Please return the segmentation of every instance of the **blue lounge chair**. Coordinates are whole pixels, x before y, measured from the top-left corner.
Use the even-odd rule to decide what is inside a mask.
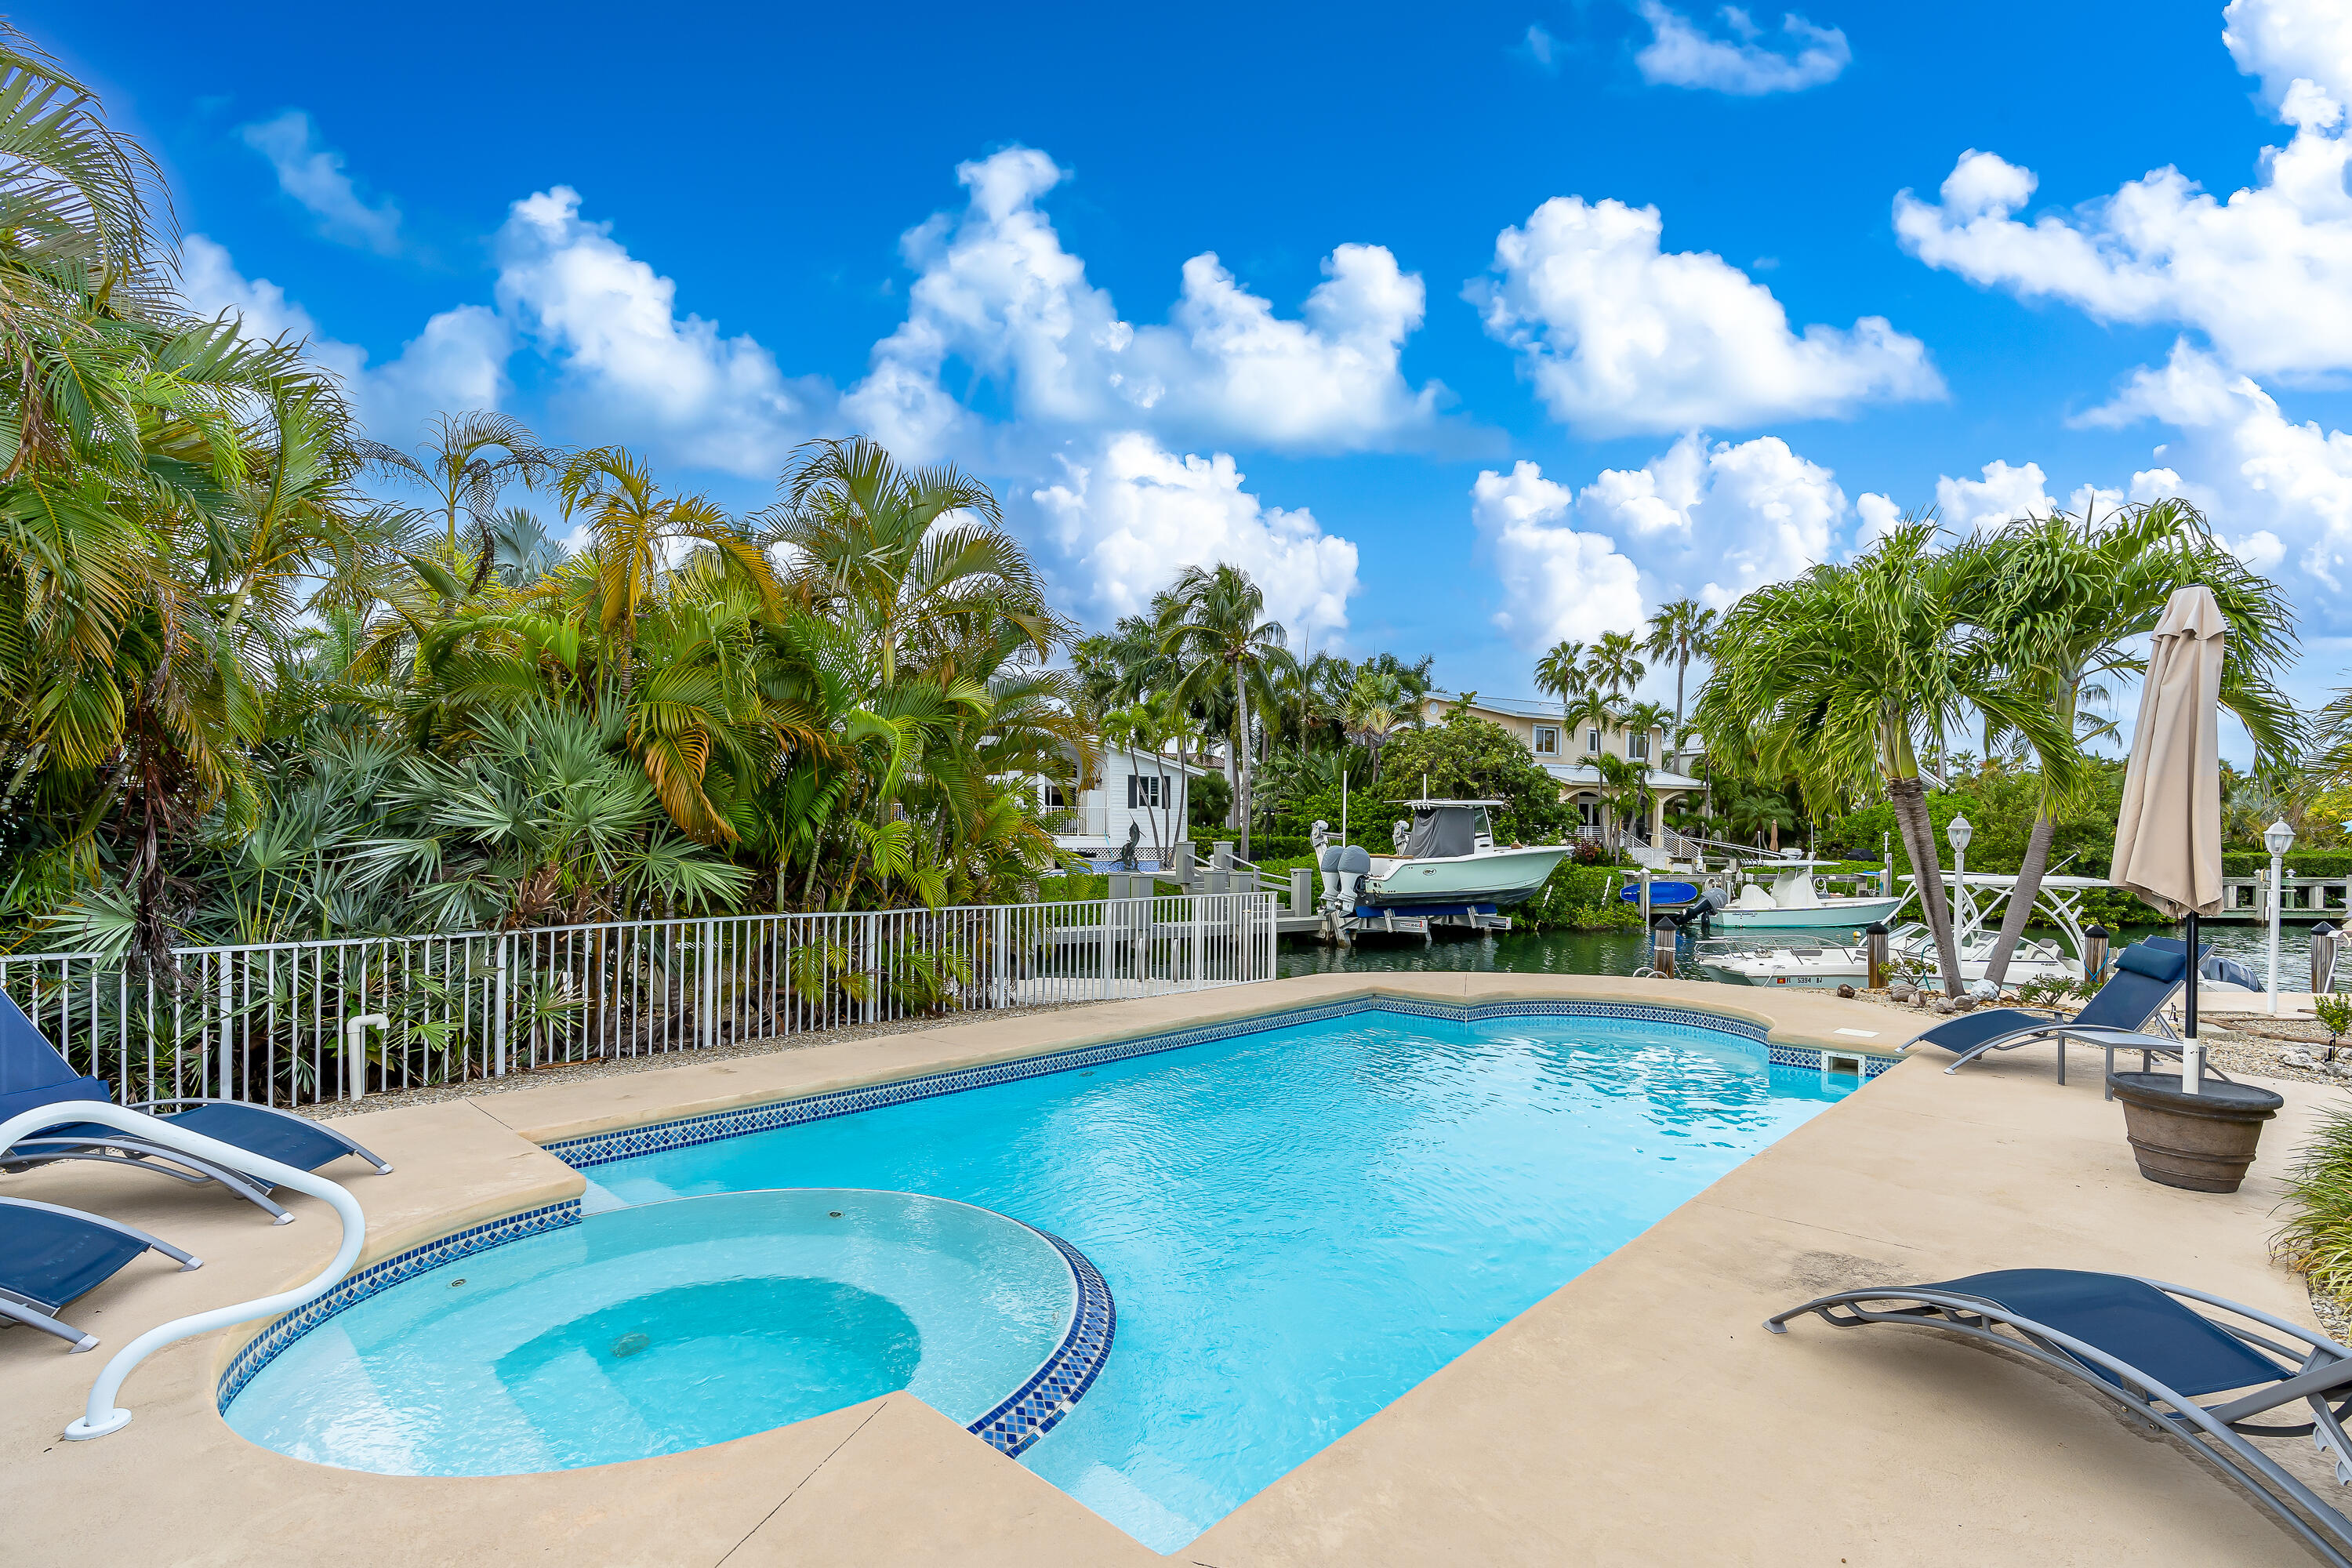
[[[54,1107],[61,1113],[58,1124],[39,1129],[0,1152],[0,1171],[14,1171],[60,1160],[85,1160],[149,1172],[194,1184],[216,1183],[263,1209],[281,1225],[293,1217],[271,1198],[273,1184],[231,1166],[209,1162],[110,1127],[72,1120],[74,1103],[110,1099],[108,1080],[78,1074],[10,997],[0,992],[0,1121],[26,1111]],[[343,1156],[357,1156],[388,1174],[392,1166],[327,1123],[242,1101],[181,1098],[138,1102],[131,1106],[173,1124],[302,1170],[315,1170]]]
[[[1957,1016],[1921,1033],[1913,1043],[1935,1046],[1958,1058],[1944,1070],[1949,1074],[1988,1052],[2059,1040],[2058,1080],[2065,1082],[2064,1038],[2076,1037],[2105,1047],[2110,1073],[2116,1048],[2142,1050],[2145,1067],[2155,1054],[2179,1056],[2181,1045],[2168,1034],[2147,1033],[2151,1021],[2164,1028],[2159,1013],[2186,983],[2186,944],[2175,938],[2153,938],[2121,950],[2108,980],[2072,1019],[2053,1010],[2014,1007],[1980,1010]]]
[[[1988,1273],[1941,1283],[1847,1290],[1815,1299],[1768,1320],[1767,1330],[1782,1335],[1790,1320],[1811,1311],[1839,1329],[1889,1322],[1938,1329],[2023,1355],[2122,1407],[2135,1420],[2177,1439],[2276,1514],[2329,1563],[2352,1568],[2352,1523],[2246,1439],[2311,1436],[2321,1451],[2334,1456],[2339,1483],[2352,1484],[2352,1444],[2341,1422],[2352,1405],[2352,1351],[2312,1331],[2200,1291],[2136,1277],[2057,1269],[2018,1269]],[[2309,1417],[2297,1424],[2266,1424],[2289,1414]]]
[[[24,1323],[68,1341],[69,1353],[88,1351],[100,1342],[97,1337],[62,1322],[54,1315],[65,1306],[107,1279],[151,1248],[178,1261],[182,1271],[201,1268],[201,1259],[152,1236],[103,1217],[31,1200],[0,1197],[0,1320]]]

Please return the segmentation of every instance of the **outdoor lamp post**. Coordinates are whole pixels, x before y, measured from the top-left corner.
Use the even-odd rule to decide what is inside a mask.
[[[1955,914],[1956,923],[1964,929],[1969,919],[1965,879],[1965,852],[1973,836],[1973,826],[1964,816],[1955,816],[1948,825],[1947,837],[1955,852],[1955,879],[1956,884]]]
[[[2282,868],[2284,855],[2291,849],[2294,837],[2294,829],[2283,820],[2276,820],[2263,832],[2263,843],[2270,855],[2268,938],[2268,1012],[2274,1016],[2278,1011],[2278,964],[2283,901]]]

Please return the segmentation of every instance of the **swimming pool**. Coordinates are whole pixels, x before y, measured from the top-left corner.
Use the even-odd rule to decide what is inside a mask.
[[[1380,1006],[590,1165],[590,1206],[610,1208],[703,1194],[822,1185],[921,1192],[980,1205],[1061,1236],[1095,1262],[1118,1302],[1117,1342],[1093,1388],[1020,1461],[1157,1551],[1175,1549],[1725,1173],[1856,1088],[1854,1077],[1773,1064],[1756,1032],[1653,1016],[1559,1015],[1454,1018]]]

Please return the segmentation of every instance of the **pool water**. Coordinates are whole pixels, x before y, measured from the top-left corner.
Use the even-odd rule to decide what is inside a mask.
[[[346,1308],[278,1352],[229,1404],[226,1419],[250,1441],[322,1464],[404,1475],[498,1475],[611,1463],[719,1443],[903,1389],[969,1425],[1019,1386],[1059,1342],[1076,1308],[1075,1279],[1057,1248],[1032,1229],[964,1205],[898,1193],[816,1191],[749,1193],[614,1211],[446,1265]]]
[[[1720,1029],[1616,1017],[1511,1017],[1465,1023],[1378,1009],[598,1165],[589,1169],[591,1206],[646,1204],[693,1194],[803,1186],[895,1189],[958,1199],[1060,1235],[1087,1255],[1109,1283],[1118,1319],[1109,1359],[1091,1392],[1020,1461],[1148,1545],[1171,1552],[1704,1187],[1856,1087],[1853,1077],[1767,1065],[1762,1046]]]

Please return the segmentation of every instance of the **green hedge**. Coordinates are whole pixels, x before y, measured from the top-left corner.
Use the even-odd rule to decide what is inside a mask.
[[[2297,876],[2328,878],[2352,876],[2352,852],[2319,850],[2291,850],[2284,858],[2284,868]],[[2246,877],[2267,872],[2271,860],[2266,851],[2229,851],[2222,856],[2225,876]]]

